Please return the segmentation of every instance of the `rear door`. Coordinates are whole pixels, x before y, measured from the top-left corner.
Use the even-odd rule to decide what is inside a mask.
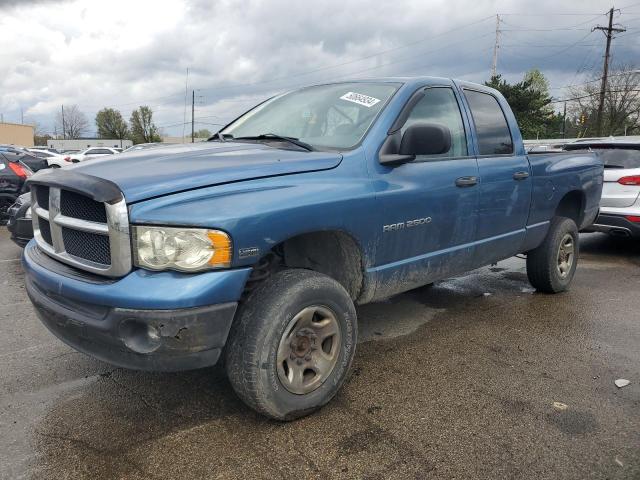
[[[501,101],[489,92],[463,88],[464,95],[468,105],[474,127],[475,140],[474,145],[478,164],[480,188],[477,229],[475,239],[474,266],[481,266],[519,253],[525,237],[531,199],[532,183],[529,163],[523,148],[516,149],[515,136],[511,130],[505,114],[508,105],[501,105]],[[519,133],[516,140],[521,144]],[[513,121],[512,112],[507,110]]]

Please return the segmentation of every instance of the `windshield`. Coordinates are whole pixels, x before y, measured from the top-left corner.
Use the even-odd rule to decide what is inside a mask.
[[[380,83],[361,83],[353,82],[309,87],[272,98],[240,117],[219,133],[229,135],[236,139],[244,137],[256,137],[269,134],[297,139],[319,149],[325,148],[348,149],[358,144],[378,114],[398,88],[400,84]]]

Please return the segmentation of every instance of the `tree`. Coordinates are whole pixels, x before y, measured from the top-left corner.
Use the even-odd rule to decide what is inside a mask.
[[[72,105],[64,108],[64,118],[61,111],[56,114],[56,129],[64,134],[64,138],[71,139],[75,139],[80,138],[83,133],[85,133],[89,126],[89,123],[84,113],[80,111],[77,105]]]
[[[34,145],[39,146],[47,145],[48,140],[53,138],[43,127],[41,123],[34,119],[28,118],[24,118],[24,124],[33,126],[34,130]]]
[[[621,65],[611,69],[608,79],[603,110],[602,132],[605,136],[614,135],[636,134],[640,133],[640,71],[634,65]],[[568,110],[576,127],[575,135],[580,137],[596,135],[597,114],[601,84],[601,77],[596,76],[589,81],[579,86],[575,86],[569,89]]]
[[[542,73],[537,70],[532,70],[526,74],[524,79],[518,83],[510,84],[499,75],[493,77],[485,85],[494,88],[502,93],[508,102],[517,120],[524,139],[543,138],[551,138],[559,136],[561,132],[562,116],[555,113],[550,105],[552,100],[548,93],[547,81]]]
[[[523,79],[525,82],[529,82],[530,88],[536,91],[541,93],[546,96],[549,96],[549,84],[546,78],[543,73],[539,70],[534,68],[526,72]]]
[[[207,138],[211,137],[211,132],[207,129],[200,129],[194,133],[194,137],[197,138]]]
[[[133,111],[130,118],[130,124],[131,130],[130,137],[134,144],[143,143],[160,142],[161,138],[155,125],[152,118],[153,112],[148,106],[140,106],[139,109]]]
[[[129,129],[127,124],[118,110],[108,108],[104,108],[96,114],[95,122],[97,127],[98,136],[102,138],[115,139],[119,139],[121,140],[127,137],[129,133]]]

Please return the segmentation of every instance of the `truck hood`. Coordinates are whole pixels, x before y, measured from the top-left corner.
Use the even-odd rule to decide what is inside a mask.
[[[120,188],[128,204],[150,198],[192,189],[220,184],[273,176],[331,169],[339,165],[342,159],[342,154],[329,152],[313,152],[279,149],[261,143],[209,142],[164,146],[87,160],[64,170],[72,171],[110,180]]]

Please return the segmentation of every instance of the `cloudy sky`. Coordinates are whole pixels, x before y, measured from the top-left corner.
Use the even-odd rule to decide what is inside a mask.
[[[182,135],[185,116],[185,84],[189,92],[187,117],[190,121],[191,89],[196,89],[196,127],[213,131],[258,101],[280,91],[307,84],[344,79],[383,76],[428,75],[449,76],[479,82],[489,79],[497,15],[501,17],[498,71],[510,80],[518,80],[530,67],[540,68],[551,82],[551,93],[558,99],[567,93],[564,86],[579,83],[599,75],[604,49],[604,35],[591,27],[604,24],[610,4],[602,0],[510,0],[496,1],[474,0],[319,0],[314,2],[274,0],[95,0],[45,1],[0,0],[0,112],[6,122],[20,122],[22,110],[25,121],[37,121],[45,132],[53,133],[55,115],[62,105],[77,105],[92,122],[88,135],[95,133],[94,114],[104,106],[117,107],[128,120],[131,110],[142,104],[152,106],[155,122],[166,134]],[[613,62],[640,62],[640,2],[622,0],[614,20],[628,29],[613,42]]]

